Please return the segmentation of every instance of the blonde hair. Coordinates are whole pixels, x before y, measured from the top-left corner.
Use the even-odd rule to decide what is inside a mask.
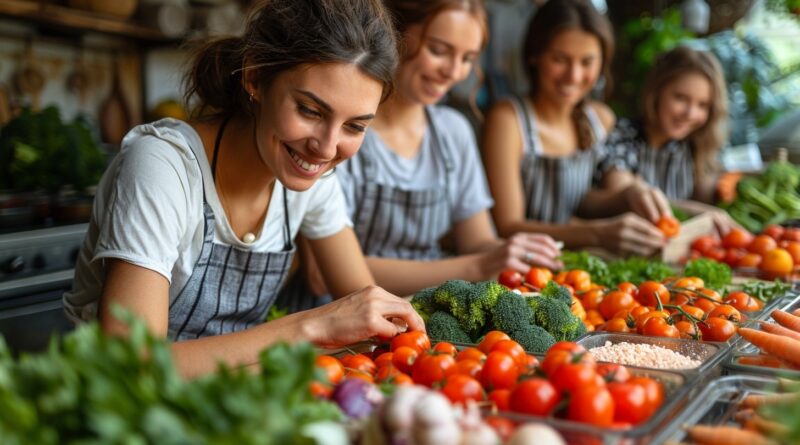
[[[644,84],[642,98],[642,114],[646,128],[658,122],[658,99],[665,88],[680,77],[690,73],[700,74],[708,80],[711,87],[711,93],[708,118],[706,123],[685,138],[690,145],[695,166],[695,178],[717,169],[716,155],[726,140],[728,107],[726,86],[721,66],[713,54],[681,46],[659,56],[649,72]]]

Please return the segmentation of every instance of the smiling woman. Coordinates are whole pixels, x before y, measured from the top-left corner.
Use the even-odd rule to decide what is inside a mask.
[[[173,352],[180,369],[187,377],[213,371],[220,360],[232,365],[253,365],[263,347],[278,340],[308,340],[320,346],[340,346],[376,335],[393,336],[399,328],[390,319],[401,318],[410,329],[424,329],[424,324],[408,303],[375,286],[348,221],[342,194],[336,180],[325,175],[356,153],[382,99],[389,93],[397,55],[390,21],[378,0],[270,0],[251,14],[243,37],[210,41],[198,49],[186,78],[187,98],[197,98],[199,113],[189,122],[167,119],[134,128],[123,140],[122,150],[107,171],[98,189],[90,230],[78,260],[74,289],[63,296],[68,316],[76,322],[98,318],[108,333],[124,334],[128,328],[115,317],[114,306],[122,306],[145,320],[154,333],[174,340]],[[289,269],[298,232],[310,240],[324,278],[341,298],[327,306],[262,323]]]

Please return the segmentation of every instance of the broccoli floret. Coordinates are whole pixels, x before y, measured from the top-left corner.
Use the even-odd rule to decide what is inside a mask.
[[[469,332],[477,335],[492,317],[492,311],[498,300],[498,296],[509,291],[508,289],[494,281],[485,281],[476,283],[472,287],[470,294],[469,292],[468,303],[469,307],[468,311],[469,315],[467,319],[462,321],[462,326]]]
[[[464,331],[456,318],[444,311],[435,311],[429,318],[426,323],[427,334],[431,339],[443,341],[463,343],[472,343],[471,339]]]
[[[556,341],[555,337],[541,327],[533,324],[529,324],[519,329],[508,333],[511,338],[519,343],[527,352],[534,353],[545,353]]]
[[[418,291],[413,297],[411,301],[412,307],[419,313],[422,318],[426,321],[432,313],[436,311],[436,304],[434,300],[434,293],[437,288],[431,287]]]
[[[495,329],[508,333],[523,330],[532,323],[533,316],[533,312],[526,302],[526,298],[511,292],[505,292],[497,298],[497,302],[493,309],[492,314],[493,323]]]
[[[572,295],[566,287],[562,286],[551,280],[547,284],[544,289],[540,291],[541,296],[546,297],[553,298],[563,302],[568,306],[572,306]]]
[[[436,306],[440,309],[446,309],[459,320],[468,318],[468,301],[469,295],[472,289],[472,284],[466,281],[460,280],[448,280],[436,288],[433,295]]]
[[[585,331],[585,327],[580,319],[571,312],[570,307],[562,301],[551,298],[539,296],[535,296],[527,299],[527,303],[533,312],[533,318],[534,324],[539,325],[553,335],[558,341],[565,340],[570,341],[575,339]]]

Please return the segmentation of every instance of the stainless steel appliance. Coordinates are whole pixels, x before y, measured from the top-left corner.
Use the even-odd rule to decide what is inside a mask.
[[[68,332],[73,326],[64,315],[61,298],[63,293],[71,287],[75,262],[89,224],[74,224],[0,234],[0,333],[13,351],[38,351],[46,348],[52,334]]]

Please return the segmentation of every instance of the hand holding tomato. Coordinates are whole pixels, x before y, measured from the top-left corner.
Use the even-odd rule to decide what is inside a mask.
[[[656,223],[656,225],[666,238],[670,238],[674,237],[678,235],[680,231],[680,222],[673,217],[667,216],[661,216]]]

